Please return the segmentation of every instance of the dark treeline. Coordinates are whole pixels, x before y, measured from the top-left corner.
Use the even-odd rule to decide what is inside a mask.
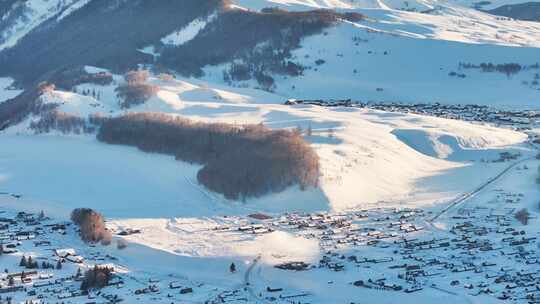
[[[76,86],[82,84],[89,83],[99,85],[110,85],[113,81],[113,77],[111,73],[107,72],[89,73],[85,71],[84,67],[75,67],[71,68],[67,68],[51,73],[46,74],[43,79],[50,83],[53,83],[58,88],[65,90],[72,90]]]
[[[99,289],[107,286],[109,283],[113,275],[113,269],[108,267],[100,267],[96,265],[92,268],[86,271],[83,279],[81,285],[81,290],[87,291],[93,289]]]
[[[319,173],[319,164],[317,155],[297,131],[273,130],[261,125],[236,126],[231,124],[195,122],[174,116],[157,113],[137,113],[109,119],[101,120],[102,125],[97,136],[99,140],[107,143],[134,146],[144,151],[173,155],[179,160],[206,165],[198,173],[198,181],[211,190],[223,194],[230,199],[241,199],[260,196],[267,193],[281,191],[292,185],[299,185],[303,188],[317,185]]]
[[[0,2],[0,16],[4,16],[7,12],[12,10],[13,9],[12,6],[19,0],[3,0],[1,1]]]
[[[364,17],[357,13],[343,13],[327,10],[319,10],[304,12],[292,12],[276,9],[265,9],[260,12],[228,9],[229,0],[142,0],[124,1],[94,0],[61,20],[53,18],[44,22],[42,26],[26,35],[13,47],[0,52],[0,75],[8,75],[17,79],[21,85],[30,85],[39,81],[48,80],[58,71],[72,73],[71,68],[87,65],[105,67],[117,73],[122,73],[141,64],[154,64],[167,70],[171,69],[187,76],[202,76],[204,66],[243,61],[250,79],[256,79],[263,89],[272,89],[274,83],[271,74],[299,76],[304,68],[293,61],[291,51],[299,47],[302,38],[319,33],[343,19],[356,22]],[[180,46],[164,45],[161,41],[162,37],[183,28],[193,20],[206,17],[216,12],[218,16],[195,38]],[[161,54],[158,58],[137,50],[152,44]],[[233,80],[241,76],[243,66],[227,72],[226,79]],[[63,87],[71,85],[69,81],[58,85]]]
[[[19,4],[19,0],[0,0],[0,18],[3,22],[0,22],[0,32],[3,32],[8,29],[19,19],[21,15],[25,13],[25,6]],[[0,43],[5,42],[5,38],[0,35]]]
[[[540,21],[540,3],[531,1],[523,3],[513,4],[504,5],[488,11],[490,14],[503,16],[511,18],[520,20],[535,21]]]
[[[33,89],[30,89],[25,91],[16,97],[0,104],[0,131],[12,125],[15,125],[21,122],[31,114],[38,114],[45,110],[40,98],[40,96],[55,89],[54,85],[44,83]],[[47,105],[53,107],[55,105]]]
[[[523,70],[536,69],[540,69],[540,64],[536,63],[531,65],[525,65],[523,66],[517,63],[505,63],[501,64],[485,63],[478,64],[466,63],[460,63],[458,67],[465,69],[479,69],[483,72],[487,72],[490,73],[495,72],[502,73],[508,76],[518,73]]]
[[[301,75],[304,68],[292,61],[291,51],[300,47],[301,38],[320,33],[326,28],[333,25],[341,19],[357,21],[363,18],[361,14],[351,13],[343,14],[328,10],[319,10],[304,12],[292,12],[276,9],[265,9],[261,12],[234,10],[224,11],[199,34],[195,38],[180,46],[166,46],[158,60],[160,64],[176,70],[186,75],[199,76],[203,74],[202,67],[209,65],[217,65],[228,62],[237,61],[224,75],[224,81],[256,79],[263,89],[272,89],[274,82],[270,74],[277,74],[295,76]],[[216,49],[216,41],[220,42]]]
[[[57,130],[64,134],[75,134],[90,133],[94,132],[94,128],[88,125],[85,119],[73,114],[62,112],[55,109],[55,110],[48,111],[41,113],[41,116],[39,120],[31,123],[29,127],[37,133],[48,133],[53,130]]]
[[[226,1],[222,0],[134,0],[126,1],[94,0],[59,21],[56,16],[44,22],[42,26],[22,38],[16,46],[0,52],[0,74],[13,76],[22,83],[31,84],[42,78],[45,74],[67,67],[89,65],[105,67],[117,72],[124,72],[142,63],[152,63],[153,56],[142,53],[137,50],[148,45],[155,44],[163,37],[184,27],[195,19],[209,15],[213,12],[222,8]],[[1,29],[4,22],[0,22]]]

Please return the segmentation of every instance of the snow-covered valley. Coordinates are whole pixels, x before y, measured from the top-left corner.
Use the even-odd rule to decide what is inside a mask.
[[[371,225],[371,220],[387,216],[392,219],[394,210],[422,210],[423,214],[410,223],[423,228],[410,234],[418,238],[442,237],[455,220],[448,216],[462,209],[455,205],[468,193],[477,193],[467,204],[480,204],[494,199],[483,198],[499,190],[525,194],[519,205],[535,210],[537,192],[535,185],[536,152],[525,133],[480,122],[474,123],[409,113],[389,112],[359,107],[327,107],[312,105],[284,105],[282,96],[256,90],[207,85],[203,82],[186,79],[166,80],[151,77],[149,82],[160,88],[156,95],[143,104],[129,109],[130,112],[164,112],[206,122],[263,124],[274,129],[300,129],[320,157],[321,171],[320,186],[303,191],[297,188],[245,201],[232,201],[207,190],[197,182],[196,176],[199,166],[177,161],[173,157],[146,153],[133,148],[107,145],[96,140],[93,135],[52,133],[36,135],[29,125],[40,117],[32,116],[20,124],[2,131],[0,157],[0,185],[3,209],[9,210],[42,211],[56,219],[67,219],[74,208],[89,206],[107,215],[111,231],[141,231],[136,234],[118,237],[130,241],[127,250],[117,250],[99,247],[98,252],[108,252],[118,259],[115,263],[132,274],[122,275],[129,289],[116,292],[126,300],[135,296],[131,290],[149,278],[158,279],[164,292],[149,293],[157,301],[166,302],[166,283],[178,276],[190,286],[199,286],[191,296],[178,298],[199,303],[224,297],[234,302],[246,296],[249,303],[267,302],[272,293],[262,291],[269,286],[283,288],[280,296],[295,295],[311,303],[353,302],[361,297],[391,303],[394,292],[371,290],[349,284],[375,275],[376,271],[347,265],[344,273],[325,268],[298,272],[274,269],[274,265],[294,261],[302,261],[315,265],[328,250],[377,258],[388,257],[387,246],[367,246],[362,243],[337,243],[277,222],[305,216],[354,217],[362,210],[369,213],[370,221],[352,225]],[[94,113],[120,114],[126,111],[120,107],[113,88],[118,84],[106,86],[84,84],[75,88],[78,93],[55,90],[41,97],[45,104],[58,104],[60,111],[85,117]],[[459,292],[451,294],[428,288],[412,295],[404,294],[404,301],[444,302],[467,301],[492,302],[496,298],[489,296],[472,297]],[[339,293],[321,293],[329,283],[340,289]],[[500,161],[503,151],[517,156],[515,160]],[[233,261],[238,267],[236,274],[227,273],[227,265]],[[250,218],[254,214],[264,214],[269,220]],[[440,212],[441,216],[431,224],[428,220]],[[251,225],[261,225],[261,230],[251,232]],[[241,291],[247,280],[252,287]],[[120,76],[114,76],[116,83],[123,82]],[[501,179],[488,183],[502,172]],[[69,241],[65,246],[75,246],[76,241]],[[84,246],[78,245],[78,252],[85,252]],[[488,182],[487,189],[477,190]],[[231,296],[232,291],[245,295]],[[101,71],[88,67],[89,72]],[[288,303],[283,298],[276,303]],[[283,280],[297,283],[283,284]],[[397,283],[389,272],[387,276]]]
[[[538,254],[538,180],[540,129],[540,52],[540,23],[489,14],[487,10],[524,2],[519,0],[469,1],[403,0],[185,0],[184,4],[154,1],[46,0],[8,0],[0,5],[0,268],[0,303],[250,303],[397,303],[533,303],[540,301],[540,264]],[[136,145],[107,143],[99,137],[101,124],[94,122],[137,114],[155,113],[191,121],[194,126],[234,126],[239,134],[250,125],[276,132],[284,129],[298,135],[318,157],[318,182],[315,188],[296,185],[258,195],[234,199],[207,188],[199,176],[206,164]],[[110,245],[84,243],[80,239],[82,228],[69,221],[75,208],[91,208],[102,214],[113,237]],[[80,290],[95,265],[114,269],[111,279],[103,288]],[[330,18],[319,29],[295,36],[290,33],[318,22]],[[279,27],[295,23],[291,15],[309,20],[300,27]],[[244,50],[242,35],[259,42]],[[131,20],[140,20],[133,33],[124,32]],[[266,26],[275,32],[266,42],[255,39],[267,35]],[[38,267],[20,260],[24,257],[40,261]],[[231,28],[231,20],[254,28]],[[336,10],[335,14],[314,13],[317,9]],[[176,15],[178,20],[159,16],[167,14]],[[98,23],[108,16],[110,25]]]

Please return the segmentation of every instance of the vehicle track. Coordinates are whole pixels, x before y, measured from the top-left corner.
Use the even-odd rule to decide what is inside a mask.
[[[440,217],[455,207],[467,201],[472,198],[492,184],[499,180],[503,177],[514,168],[523,163],[534,159],[534,157],[528,157],[515,162],[508,166],[498,174],[492,177],[472,191],[462,194],[450,202],[449,205],[444,208],[440,211],[433,217],[426,221],[431,224]]]

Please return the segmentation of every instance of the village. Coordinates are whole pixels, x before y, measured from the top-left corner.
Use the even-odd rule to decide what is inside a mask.
[[[410,103],[388,102],[366,102],[354,101],[350,99],[340,100],[302,100],[290,99],[285,102],[285,105],[292,105],[303,104],[327,107],[348,107],[365,108],[389,112],[407,113],[431,116],[450,119],[455,119],[472,122],[482,122],[504,127],[510,127],[517,130],[528,130],[532,127],[540,123],[540,111],[529,110],[525,109],[517,109],[507,110],[483,105],[469,104],[465,105],[455,104],[427,103]]]
[[[517,303],[540,303],[540,262],[538,258],[538,233],[515,215],[525,194],[497,188],[489,191],[492,198],[488,201],[478,200],[439,211],[419,208],[374,208],[344,212],[333,212],[268,214],[256,213],[244,216],[226,216],[210,229],[215,234],[242,235],[252,238],[280,231],[317,242],[320,254],[319,261],[287,260],[263,267],[272,267],[287,277],[299,273],[343,273],[347,279],[347,284],[356,287],[360,296],[365,289],[389,293],[417,293],[428,289],[451,294],[484,295]],[[234,289],[222,289],[213,287],[210,282],[193,282],[186,279],[159,278],[149,274],[134,275],[112,252],[120,249],[84,243],[78,239],[77,227],[70,222],[51,219],[43,213],[33,213],[2,211],[0,218],[1,257],[3,272],[0,276],[0,303],[129,303],[133,301],[163,303],[317,303],[309,292],[265,282],[253,282],[249,274],[259,259],[254,259],[246,271],[244,284]],[[87,270],[97,268],[109,268],[113,275],[103,288],[83,290],[81,286]],[[145,233],[136,227],[112,231],[119,238]],[[514,170],[518,173],[529,169],[522,165]]]
[[[210,292],[202,286],[186,280],[168,278],[138,277],[130,273],[111,252],[112,248],[108,248],[99,244],[86,244],[79,240],[77,229],[70,221],[59,221],[49,218],[43,213],[11,212],[3,209],[0,213],[0,260],[2,271],[0,275],[0,303],[118,303],[122,302],[129,303],[140,302],[175,303],[207,296]],[[111,274],[103,288],[83,289],[82,284],[89,275],[88,270],[107,269]],[[135,233],[138,231],[118,231],[119,236]],[[6,193],[1,194],[14,196]]]
[[[273,217],[256,213],[240,221],[240,225],[214,227],[224,233],[247,234],[265,234],[278,230],[285,231],[310,239],[317,239],[322,256],[318,262],[289,261],[273,266],[283,271],[294,272],[318,272],[325,271],[349,273],[356,273],[356,279],[348,283],[360,289],[365,288],[384,292],[413,293],[428,289],[456,295],[462,293],[472,296],[488,295],[498,299],[522,303],[540,303],[540,265],[537,252],[537,233],[528,232],[515,218],[514,212],[523,195],[518,193],[509,193],[497,188],[497,199],[484,206],[459,207],[446,219],[449,230],[438,229],[431,221],[437,214],[419,209],[386,209],[380,208],[355,212],[306,214],[291,213]],[[308,292],[284,290],[282,286],[268,286],[256,292],[266,301],[282,303],[284,299],[293,298],[300,303],[312,303]]]
[[[316,260],[291,259],[284,255],[277,258],[279,262],[268,264],[260,261],[260,256],[226,257],[222,268],[243,277],[243,282],[232,288],[214,285],[213,281],[197,281],[181,276],[171,276],[179,265],[170,265],[169,274],[131,271],[133,265],[121,258],[122,246],[116,245],[87,244],[80,240],[78,227],[69,221],[55,219],[42,212],[31,213],[18,210],[0,209],[0,277],[0,303],[206,303],[210,304],[227,303],[321,303],[310,291],[253,277],[252,272],[277,271],[282,278],[293,279],[300,274],[312,274],[314,278],[326,278],[329,274],[342,276],[343,280],[328,280],[329,285],[345,285],[354,289],[351,303],[360,304],[364,291],[379,292],[383,295],[419,294],[427,291],[459,296],[486,297],[513,303],[540,303],[540,261],[537,253],[539,232],[527,224],[535,216],[529,214],[523,218],[516,218],[526,194],[514,189],[501,188],[486,189],[489,198],[463,199],[442,209],[417,207],[378,207],[344,211],[263,213],[217,217],[207,233],[214,235],[225,235],[241,241],[249,240],[279,232],[315,242],[318,256]],[[322,101],[308,101],[288,100],[287,105],[308,104],[328,107],[339,106],[366,108],[392,112],[411,113],[499,125],[521,130],[531,129],[537,124],[540,114],[534,111],[503,111],[476,105],[407,104],[389,103],[358,103],[350,100]],[[106,269],[110,275],[105,285],[98,288],[82,288],[92,269]],[[123,229],[109,228],[118,242],[148,232],[136,226]],[[494,162],[519,163],[526,160],[518,153],[502,152]],[[537,170],[524,164],[508,167],[511,174]],[[23,194],[0,192],[0,204],[4,198],[24,201]],[[529,145],[539,143],[531,132]],[[238,264],[241,259],[246,265]]]

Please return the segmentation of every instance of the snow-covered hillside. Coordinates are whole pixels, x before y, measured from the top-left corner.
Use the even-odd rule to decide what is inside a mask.
[[[526,0],[507,0],[485,1],[461,0],[416,0],[412,1],[398,0],[234,0],[233,3],[238,6],[248,9],[259,10],[268,7],[278,7],[290,10],[323,9],[347,9],[370,8],[380,8],[389,9],[410,10],[423,11],[435,8],[439,5],[452,4],[456,4],[465,7],[476,8],[485,10],[494,8],[509,4],[513,4],[526,3]]]
[[[540,44],[540,25],[536,22],[518,21],[491,15],[470,7],[476,4],[471,1],[436,1],[304,0],[236,0],[230,10],[247,9],[255,11],[274,6],[289,10],[298,11],[324,8],[363,14],[367,19],[357,22],[341,21],[317,34],[302,37],[299,47],[291,50],[291,56],[285,60],[305,68],[300,76],[264,71],[273,80],[264,86],[258,83],[252,74],[251,81],[227,80],[224,74],[232,69],[232,64],[253,64],[249,58],[239,59],[239,53],[229,59],[215,60],[212,54],[194,60],[196,66],[190,67],[204,72],[203,79],[212,83],[227,83],[237,87],[269,88],[279,95],[289,98],[351,98],[363,101],[440,102],[449,103],[474,103],[503,106],[517,106],[536,107],[540,92],[538,59],[537,55]],[[148,55],[161,65],[171,64],[170,69],[181,69],[186,66],[177,62],[171,54],[164,61],[161,53],[172,48],[180,47],[200,37],[207,37],[220,19],[220,13],[187,16],[183,26],[172,26],[157,39],[147,41],[131,49],[122,50],[126,56],[136,56],[126,61],[140,60],[147,62],[152,59],[140,59],[140,55]],[[29,17],[18,18],[21,27],[4,17],[2,34],[5,40],[0,49],[15,45],[20,38],[52,16],[59,20],[84,6],[88,1],[25,1],[24,10]],[[484,70],[478,67],[482,64],[504,65],[519,64],[520,69],[511,73]],[[41,74],[47,70],[48,61],[41,58],[54,56],[57,52],[44,51],[37,59]],[[196,46],[207,50],[214,42],[201,39]],[[493,7],[514,1],[499,1],[485,5]],[[62,64],[63,58],[55,58],[54,68]],[[50,33],[51,37],[63,36],[60,28],[60,34]],[[10,68],[15,75],[18,64]],[[115,14],[122,14],[121,8],[116,8]],[[23,50],[33,46],[28,42]],[[16,62],[6,56],[6,62]],[[25,56],[17,60],[28,61]],[[44,25],[44,31],[52,28]],[[25,66],[25,72],[33,67]],[[66,64],[73,65],[71,58]],[[90,9],[89,14],[97,13]]]
[[[0,103],[1,103],[16,96],[22,92],[22,91],[12,87],[14,80],[10,78],[0,78]]]
[[[23,0],[12,3],[12,10],[8,11],[5,15],[0,16],[0,50],[14,46],[18,41],[35,28],[39,27],[43,23],[52,18],[58,20],[62,19],[88,3],[91,0]]]
[[[197,184],[196,176],[199,166],[177,161],[173,157],[141,152],[133,148],[107,145],[97,141],[93,134],[81,135],[52,133],[36,135],[27,126],[38,117],[30,116],[27,121],[0,132],[0,186],[3,209],[45,210],[46,214],[58,218],[67,218],[73,208],[90,206],[107,215],[109,228],[116,233],[123,231],[140,231],[124,238],[130,242],[125,250],[99,247],[92,248],[116,257],[115,263],[121,265],[127,286],[138,286],[150,279],[166,281],[183,279],[200,288],[192,297],[202,301],[215,296],[219,291],[244,288],[246,303],[259,303],[256,290],[261,293],[269,286],[284,287],[283,296],[307,294],[311,303],[349,302],[361,293],[363,297],[391,304],[396,294],[358,288],[350,283],[362,278],[386,276],[388,264],[371,268],[347,265],[347,271],[339,272],[323,268],[289,272],[273,268],[276,264],[293,261],[303,261],[316,265],[333,243],[318,232],[306,234],[289,222],[296,217],[318,218],[323,214],[340,218],[370,212],[369,219],[362,217],[357,225],[373,225],[382,229],[406,221],[389,208],[420,208],[404,210],[426,210],[425,217],[414,223],[426,230],[406,235],[431,239],[448,237],[445,227],[456,215],[429,225],[425,222],[435,214],[443,214],[446,208],[465,194],[474,192],[505,170],[513,169],[500,184],[528,194],[522,204],[536,205],[537,191],[533,189],[536,160],[524,133],[486,125],[412,114],[386,112],[354,107],[324,107],[304,105],[283,105],[284,97],[251,89],[231,88],[188,79],[167,80],[151,77],[148,82],[159,87],[157,94],[145,103],[127,110],[121,108],[113,90],[124,81],[115,74],[113,83],[105,86],[86,84],[77,86],[73,92],[57,90],[45,93],[41,98],[45,104],[58,104],[58,110],[83,117],[97,112],[119,115],[125,112],[158,111],[202,121],[236,123],[262,123],[274,129],[300,128],[320,158],[322,176],[319,188],[302,191],[294,186],[282,192],[242,202],[227,200]],[[454,303],[466,299],[472,303],[499,303],[495,297],[427,288],[415,294],[403,293],[402,303]],[[379,247],[342,245],[340,252],[385,260],[395,250],[389,241]],[[256,224],[248,215],[261,213],[277,217],[258,225],[271,225],[272,230],[240,232]],[[497,183],[480,195],[496,202],[500,195]],[[70,237],[61,239],[64,246],[76,246],[78,252],[85,252],[84,245]],[[502,152],[523,155],[515,161],[499,162]],[[334,284],[340,292],[324,292],[327,284]],[[237,273],[226,272],[232,260],[237,264]],[[448,285],[447,278],[433,277],[440,286]],[[157,303],[171,300],[152,293]],[[139,296],[128,290],[118,289],[127,297]],[[480,204],[477,210],[488,210],[473,197],[472,203]],[[87,66],[88,73],[103,71]],[[332,228],[337,237],[341,237],[341,230]],[[504,256],[496,259],[503,264],[506,260]]]
[[[536,108],[540,92],[537,75],[540,71],[537,67],[540,36],[540,24],[535,22],[516,21],[494,16],[472,9],[440,2],[430,13],[407,12],[383,8],[354,10],[368,16],[368,21],[342,24],[327,30],[322,34],[303,39],[301,48],[293,52],[293,61],[309,68],[299,77],[276,77],[276,93],[294,98],[350,98],[366,101],[438,102],[449,103],[476,103],[503,106],[524,106]],[[517,63],[523,67],[520,72],[510,75],[465,68],[459,63],[477,65],[484,63],[500,64]],[[209,80],[220,81],[223,67],[207,67],[205,71]]]
[[[419,204],[449,199],[474,185],[455,182],[473,173],[480,177],[491,175],[505,165],[490,162],[498,159],[504,150],[518,151],[526,148],[518,146],[528,138],[522,133],[459,121],[406,114],[395,114],[355,108],[338,109],[310,106],[284,106],[284,97],[251,89],[233,89],[185,79],[167,81],[152,77],[149,82],[160,88],[156,95],[143,104],[129,109],[128,112],[164,112],[207,122],[264,124],[275,129],[312,129],[312,135],[307,137],[321,158],[322,175],[320,188],[302,192],[297,189],[290,189],[283,193],[248,201],[246,211],[255,208],[268,211],[301,210],[341,210],[374,204],[384,201],[394,205],[413,196]],[[156,170],[158,162],[152,161],[155,177],[148,173],[134,175],[143,177],[149,181],[131,181],[128,172],[118,171],[109,178],[127,183],[114,189],[106,187],[108,180],[97,177],[108,167],[119,161],[125,161],[126,168],[134,165],[133,170],[150,170],[144,159],[154,158],[128,148],[112,148],[91,140],[59,140],[44,134],[38,141],[27,138],[17,139],[17,134],[32,135],[31,122],[40,118],[32,115],[25,122],[3,131],[12,143],[5,152],[37,163],[11,161],[5,176],[12,176],[4,181],[6,187],[22,192],[30,188],[35,199],[79,203],[85,202],[88,183],[80,183],[81,180],[91,180],[94,195],[87,198],[106,202],[108,197],[117,200],[136,200],[141,212],[159,217],[159,211],[196,215],[235,212],[223,198],[209,193],[195,183],[198,167],[180,163],[171,167],[174,160],[168,157],[159,157],[163,162],[163,169]],[[84,118],[93,113],[119,115],[126,112],[115,95],[113,88],[124,80],[115,75],[115,84],[104,86],[85,84],[77,87],[76,92],[52,91],[41,97],[45,104],[58,104],[57,110]],[[60,175],[58,185],[72,184],[67,192],[64,186],[42,189],[38,185],[48,171],[36,171],[30,176],[26,176],[27,166],[39,168],[40,158],[29,154],[54,148],[68,153],[62,153],[53,158],[47,153],[47,166],[66,165],[75,169],[70,172],[82,176]],[[79,161],[83,150],[94,150],[93,154],[104,166],[89,165]],[[133,183],[148,184],[135,197],[123,191]],[[125,211],[106,204],[101,207],[113,216],[120,216]],[[92,91],[101,96],[100,100],[79,93]],[[168,207],[149,210],[157,202],[166,202]],[[163,173],[170,177],[161,180]]]
[[[4,219],[24,209],[66,220],[73,209],[87,206],[103,213],[114,238],[128,242],[127,248],[83,245],[72,228],[50,231],[45,219],[37,240],[53,241],[43,248],[28,240],[0,248],[2,267],[23,271],[14,264],[24,255],[49,259],[52,247],[74,248],[87,261],[68,265],[54,274],[67,277],[78,268],[106,261],[116,264],[123,282],[103,289],[101,294],[78,294],[78,280],[56,278],[53,291],[36,275],[26,286],[21,273],[17,280],[16,301],[26,300],[39,282],[44,284],[37,294],[49,294],[48,303],[76,293],[67,303],[85,303],[118,294],[125,302],[186,303],[396,303],[494,303],[531,298],[531,288],[540,284],[537,248],[539,191],[537,178],[540,111],[526,111],[521,108],[540,109],[540,24],[491,15],[482,11],[523,0],[233,0],[227,8],[221,0],[151,1],[47,0],[0,0],[0,212]],[[182,161],[180,157],[147,152],[126,146],[107,144],[97,135],[110,121],[106,117],[156,112],[197,122],[234,124],[233,133],[242,133],[240,125],[261,124],[273,130],[294,130],[299,143],[319,156],[318,187],[291,186],[261,196],[230,199],[205,187],[197,176],[204,165]],[[24,238],[20,228],[35,229],[35,222],[22,216],[16,225],[0,231],[4,240]],[[210,132],[208,145],[214,159],[225,159]],[[521,208],[529,208],[528,227],[514,215]],[[422,268],[413,279],[403,273]],[[9,274],[0,275],[2,293]],[[305,12],[314,9],[331,9],[339,12]],[[181,143],[192,148],[194,135]],[[136,68],[150,72],[122,74]],[[351,99],[361,103],[322,100]],[[404,106],[402,102],[433,104]],[[136,96],[128,102],[127,89]],[[6,254],[5,247],[19,250]],[[476,104],[451,107],[446,104]]]

